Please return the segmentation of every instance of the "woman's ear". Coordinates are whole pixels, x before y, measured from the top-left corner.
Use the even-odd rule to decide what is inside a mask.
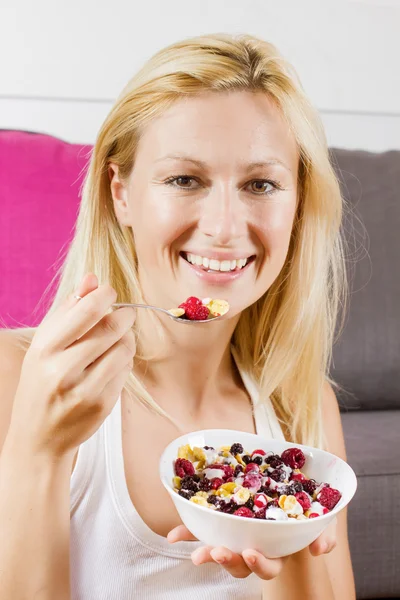
[[[113,200],[114,211],[117,219],[121,225],[130,226],[129,205],[127,200],[128,194],[127,186],[121,179],[119,173],[119,167],[113,163],[109,163],[108,172],[110,183],[110,189]]]

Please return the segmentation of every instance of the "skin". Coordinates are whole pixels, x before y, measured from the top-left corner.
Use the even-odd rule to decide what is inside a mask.
[[[121,224],[133,228],[139,262],[139,279],[147,302],[170,309],[189,296],[226,298],[232,307],[226,318],[209,325],[184,326],[167,319],[160,321],[165,333],[162,344],[147,311],[137,311],[141,348],[153,357],[150,363],[136,357],[133,367],[159,406],[176,420],[176,426],[122,392],[122,441],[127,488],[136,510],[151,530],[173,542],[190,538],[158,476],[158,461],[165,446],[179,435],[198,429],[226,427],[255,433],[251,402],[231,358],[229,343],[241,311],[265,294],[283,267],[287,254],[296,207],[298,157],[295,142],[275,106],[264,95],[246,93],[206,94],[177,103],[143,130],[133,170],[127,181],[120,178],[117,165],[110,165],[110,185],[116,215]],[[0,596],[17,598],[35,597],[40,589],[42,599],[69,598],[69,479],[79,445],[95,432],[113,408],[131,369],[136,346],[131,330],[135,315],[130,308],[107,314],[116,294],[108,285],[99,286],[96,276],[88,273],[75,292],[83,299],[69,298],[38,327],[26,356],[18,347],[11,332],[0,333],[0,528],[7,543],[0,544]],[[201,548],[192,555],[194,565],[215,561],[235,577],[247,577],[252,571],[265,582],[267,593],[276,599],[355,599],[347,536],[346,511],[340,512],[337,533],[333,525],[305,551],[284,559],[270,560],[250,549],[240,556],[225,548]],[[181,256],[184,251],[221,258],[255,257],[237,279],[204,280]],[[346,458],[336,398],[327,385],[322,416],[327,425],[329,451]],[[144,450],[146,455],[146,486],[142,486]],[[183,180],[167,183],[174,176],[186,176]],[[185,160],[164,157],[186,155]],[[269,194],[276,184],[281,189]]]

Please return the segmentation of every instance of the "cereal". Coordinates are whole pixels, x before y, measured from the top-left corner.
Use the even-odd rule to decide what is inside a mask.
[[[183,498],[196,504],[213,510],[247,518],[255,518],[275,521],[292,519],[303,520],[319,517],[330,512],[340,500],[342,493],[323,482],[319,483],[305,475],[301,470],[307,460],[304,454],[299,448],[291,448],[283,452],[281,456],[258,449],[250,453],[245,451],[241,444],[235,443],[230,446],[222,446],[217,449],[209,446],[191,448],[189,444],[180,447],[174,465],[175,475],[173,479],[174,490]]]

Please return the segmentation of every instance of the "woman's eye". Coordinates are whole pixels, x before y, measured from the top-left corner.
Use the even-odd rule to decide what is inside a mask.
[[[276,188],[270,181],[264,180],[254,180],[249,184],[252,192],[259,194],[269,193],[276,190]]]
[[[168,184],[185,189],[193,189],[197,186],[197,182],[193,177],[187,176],[177,176],[179,177],[174,177],[168,180],[167,181],[167,185]]]

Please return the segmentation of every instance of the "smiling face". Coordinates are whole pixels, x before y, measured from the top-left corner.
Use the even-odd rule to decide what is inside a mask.
[[[229,315],[235,315],[256,301],[267,291],[282,269],[287,255],[297,200],[298,151],[288,126],[273,103],[265,94],[245,92],[217,93],[210,92],[178,101],[160,117],[154,120],[144,129],[138,145],[134,167],[127,181],[121,183],[116,166],[111,165],[111,187],[116,215],[120,223],[132,227],[138,259],[139,278],[146,301],[166,308],[178,305],[190,296],[220,298],[227,300],[231,307]]]

